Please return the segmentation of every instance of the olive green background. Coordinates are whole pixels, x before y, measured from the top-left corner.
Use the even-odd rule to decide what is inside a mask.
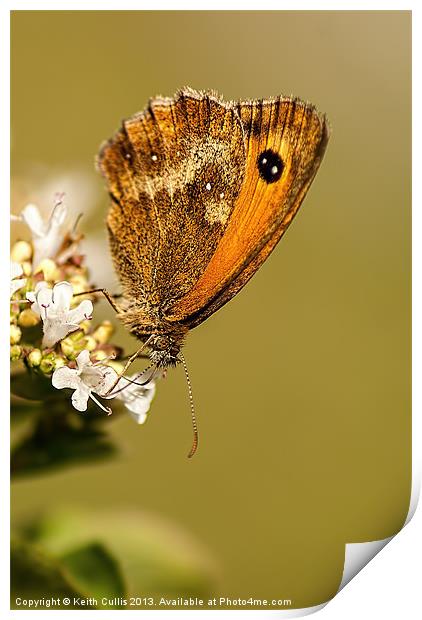
[[[35,194],[43,175],[79,168],[96,182],[95,210],[83,223],[88,236],[104,237],[103,252],[108,254],[103,225],[108,200],[92,163],[99,144],[117,128],[121,119],[141,109],[151,95],[171,95],[183,85],[220,91],[226,99],[257,98],[291,93],[315,103],[328,117],[333,131],[323,164],[294,223],[267,262],[237,297],[190,334],[185,350],[195,394],[200,430],[200,451],[192,461],[185,459],[192,437],[183,371],[171,371],[159,388],[147,425],[138,428],[127,415],[108,422],[123,451],[121,459],[93,466],[83,466],[15,484],[12,496],[15,524],[45,507],[81,506],[138,508],[164,517],[190,533],[206,548],[217,569],[216,595],[292,599],[294,608],[320,604],[335,593],[342,575],[345,543],[382,539],[399,531],[408,510],[411,469],[410,436],[410,302],[411,12],[24,12],[12,13],[12,168],[16,213],[22,208],[20,189],[30,178]],[[131,350],[136,346],[121,328],[116,338]],[[101,301],[96,316],[113,316],[110,308]]]

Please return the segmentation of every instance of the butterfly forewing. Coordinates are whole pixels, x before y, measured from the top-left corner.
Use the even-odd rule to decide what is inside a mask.
[[[242,122],[246,152],[246,169],[244,179],[226,230],[205,270],[193,288],[183,297],[171,305],[166,312],[166,320],[186,322],[190,328],[199,323],[233,297],[246,283],[267,257],[276,244],[296,213],[317,170],[323,155],[328,136],[325,120],[319,116],[313,107],[296,100],[278,98],[274,101],[241,103],[236,108]]]
[[[192,91],[183,91],[174,99],[153,99],[145,111],[125,121],[121,130],[102,149],[99,156],[99,166],[108,183],[113,202],[107,219],[113,259],[127,297],[141,301],[146,309],[165,307],[191,290],[205,269],[225,231],[242,184],[246,162],[242,125],[236,110],[212,96],[201,95]]]

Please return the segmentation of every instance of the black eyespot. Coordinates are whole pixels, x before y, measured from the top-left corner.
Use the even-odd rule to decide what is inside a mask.
[[[257,163],[260,175],[263,180],[268,183],[272,183],[278,181],[283,173],[284,165],[279,155],[272,150],[268,149],[259,155]]]

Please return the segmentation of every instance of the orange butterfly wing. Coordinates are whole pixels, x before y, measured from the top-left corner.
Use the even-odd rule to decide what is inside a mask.
[[[271,252],[292,220],[301,204],[322,160],[329,135],[326,120],[316,112],[314,107],[297,100],[278,98],[272,101],[262,102],[239,103],[237,109],[244,131],[247,164],[242,186],[225,231],[207,267],[189,292],[163,310],[167,321],[185,323],[191,328],[200,323],[232,298],[248,281]]]
[[[157,330],[162,305],[176,300],[191,290],[208,264],[225,230],[241,186],[245,167],[245,151],[241,121],[232,104],[222,102],[212,93],[201,93],[185,88],[172,99],[159,97],[151,100],[149,106],[142,112],[124,121],[122,127],[101,149],[98,159],[98,166],[107,183],[112,202],[107,219],[113,261],[127,299],[134,301],[135,313],[142,307],[142,317],[139,321],[145,328]]]

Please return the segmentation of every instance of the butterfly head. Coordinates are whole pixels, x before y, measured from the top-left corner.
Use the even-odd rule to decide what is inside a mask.
[[[179,355],[183,342],[183,335],[175,333],[176,334],[154,334],[148,338],[148,346],[150,350],[150,361],[158,367],[165,368],[171,366],[175,366],[181,361]]]

